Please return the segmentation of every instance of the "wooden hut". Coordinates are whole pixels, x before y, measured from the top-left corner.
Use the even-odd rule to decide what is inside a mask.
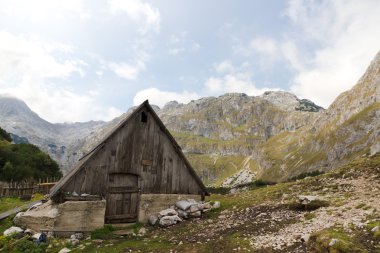
[[[51,189],[50,196],[55,203],[62,203],[66,201],[106,200],[105,217],[105,223],[145,222],[149,215],[169,206],[179,199],[194,198],[200,199],[209,194],[204,185],[184,155],[180,147],[149,104],[145,101],[113,129],[86,155],[79,160],[78,164]]]

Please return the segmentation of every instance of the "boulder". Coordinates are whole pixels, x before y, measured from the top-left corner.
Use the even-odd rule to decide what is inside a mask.
[[[177,215],[173,215],[169,216],[165,216],[161,217],[160,222],[159,220],[159,225],[162,227],[167,227],[175,224],[182,221],[182,219]]]
[[[307,205],[314,201],[320,200],[321,199],[317,196],[307,195],[299,195],[298,198],[299,202],[304,205]]]
[[[198,211],[190,213],[190,217],[201,217],[201,211]]]
[[[190,206],[189,211],[191,213],[197,212],[201,210],[202,209],[200,209],[198,204],[194,204]]]
[[[32,238],[36,240],[38,240],[40,238],[41,234],[42,233],[35,233],[37,234],[33,234]]]
[[[173,216],[177,215],[178,217],[178,212],[173,209],[169,208],[170,209],[166,209],[159,212],[159,217],[168,216]]]
[[[186,211],[180,209],[176,212],[178,212],[178,216],[181,218],[186,219],[189,217],[189,213]]]
[[[181,201],[177,201],[175,204],[175,206],[181,210],[185,211],[189,209],[191,205],[195,204],[194,203],[193,201],[183,200],[179,200]]]
[[[3,235],[7,237],[10,236],[19,234],[23,233],[24,230],[19,227],[13,226],[3,232]]]
[[[158,219],[157,215],[150,215],[148,219],[148,221],[149,225],[154,226],[155,226],[158,220]]]

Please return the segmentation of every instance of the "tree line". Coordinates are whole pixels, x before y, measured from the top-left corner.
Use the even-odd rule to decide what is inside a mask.
[[[32,179],[39,180],[37,179],[52,177],[62,177],[62,174],[57,163],[47,154],[40,150],[37,146],[30,144],[15,144],[11,143],[12,139],[9,133],[7,133],[4,129],[0,128],[0,181],[13,182],[19,182]]]

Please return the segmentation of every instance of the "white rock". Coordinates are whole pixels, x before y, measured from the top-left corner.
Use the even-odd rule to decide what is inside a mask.
[[[331,247],[336,244],[338,240],[334,238],[332,239],[331,240],[329,244],[330,248]]]
[[[23,232],[24,230],[19,227],[11,226],[13,227],[11,227],[8,229],[4,231],[3,235],[6,236],[10,236],[14,234],[18,234]]]
[[[178,216],[184,219],[187,219],[189,217],[189,213],[180,209],[178,209],[177,213],[178,211]]]
[[[198,211],[190,213],[190,216],[193,217],[201,217],[201,211]]]
[[[371,232],[375,233],[375,232],[379,231],[379,226],[374,226],[376,227],[372,228]]]
[[[36,240],[38,240],[40,238],[41,234],[42,233],[35,233],[37,234],[33,234],[32,238]]]
[[[147,230],[143,227],[139,229],[138,234],[141,235],[145,235],[147,231],[145,231]]]
[[[305,234],[301,236],[301,241],[306,242],[308,242],[310,238],[310,234]]]
[[[198,205],[199,204],[193,204],[195,205],[191,205],[189,209],[189,212],[192,213],[200,211],[200,209]]]
[[[193,201],[185,200],[179,200],[181,201],[177,201],[175,204],[176,207],[184,211],[186,211],[190,206],[194,204]]]
[[[319,200],[319,197],[318,196],[306,195],[302,195],[298,196],[298,198],[300,203],[305,205],[311,203],[313,201]]]
[[[213,205],[212,204],[212,209],[217,209],[221,207],[219,206],[221,206],[219,201],[215,201]]]
[[[178,212],[173,209],[169,209],[171,208],[167,209],[166,209],[159,212],[159,217],[167,216],[171,216],[178,215]]]
[[[160,219],[159,224],[162,227],[167,227],[175,224],[182,221],[182,219],[177,215],[174,215],[170,216],[165,216]]]
[[[58,253],[66,253],[71,252],[71,250],[67,248],[65,248],[61,249]]]
[[[153,226],[157,223],[158,219],[157,215],[150,215],[148,219],[148,221],[149,225]]]

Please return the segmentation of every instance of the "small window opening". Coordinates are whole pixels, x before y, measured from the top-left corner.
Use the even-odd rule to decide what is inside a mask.
[[[141,115],[141,122],[142,122],[146,123],[147,121],[148,116],[147,115],[145,112],[142,112]]]

